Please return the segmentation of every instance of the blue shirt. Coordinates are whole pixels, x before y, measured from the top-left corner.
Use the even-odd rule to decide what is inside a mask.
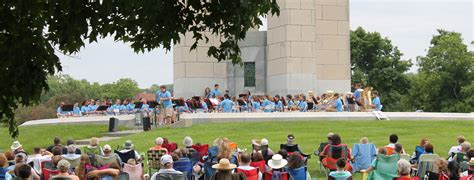
[[[203,102],[201,103],[202,105],[202,109],[203,109],[207,110],[208,108],[207,103]]]
[[[95,111],[97,107],[94,105],[89,105],[88,108],[89,108],[89,112],[91,112]]]
[[[296,104],[292,101],[294,100],[289,100],[288,102],[288,106],[294,106]]]
[[[232,108],[234,104],[231,100],[227,99],[226,99],[224,100],[220,103],[220,104],[222,108],[222,111],[225,112],[232,112]]]
[[[56,111],[57,111],[58,114],[61,114],[62,112],[61,106],[59,106]]]
[[[218,91],[220,90],[214,89],[213,89],[210,94],[212,95],[210,96],[216,98],[214,97],[219,96],[222,94]]]
[[[252,105],[255,110],[259,110],[261,108],[260,103],[260,102],[255,101],[251,103],[253,104]]]
[[[119,110],[122,111],[127,111],[127,106],[122,104],[121,106],[120,104]]]
[[[299,104],[300,111],[302,112],[306,112],[307,110],[307,102],[305,101],[301,101]]]
[[[157,101],[162,103],[164,108],[172,108],[172,103],[171,99],[167,99],[169,100],[164,100],[163,102],[159,101]],[[163,93],[161,91],[159,92],[158,93],[158,97],[161,98],[171,98],[171,95],[169,91],[167,91]]]
[[[113,110],[121,108],[120,107],[120,105],[119,104],[115,104],[111,106],[112,111]]]
[[[361,97],[361,91],[359,90],[355,90],[354,95],[355,100],[358,101]]]
[[[372,100],[372,104],[375,105],[375,110],[380,111],[382,107],[381,106],[380,98],[378,96]]]
[[[148,110],[149,109],[149,105],[147,104],[143,104],[140,110]]]
[[[73,114],[76,115],[81,115],[81,111],[79,107],[74,107],[73,110]]]
[[[130,102],[127,106],[127,110],[130,111],[134,110],[135,108],[135,104],[131,103]]]
[[[283,107],[283,104],[281,100],[279,100],[276,107],[278,111],[282,111]]]
[[[335,100],[335,104],[334,105],[336,109],[337,112],[342,112],[343,111],[343,107],[342,102],[340,98],[339,98]]]
[[[82,113],[87,113],[89,110],[87,106],[82,106],[81,109]]]

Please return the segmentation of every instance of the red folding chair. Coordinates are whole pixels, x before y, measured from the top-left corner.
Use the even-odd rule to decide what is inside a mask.
[[[208,151],[209,145],[207,144],[202,144],[204,145],[196,146],[198,145],[193,145],[192,148],[194,148],[199,154],[199,161],[202,163],[204,163],[203,157],[208,155]]]

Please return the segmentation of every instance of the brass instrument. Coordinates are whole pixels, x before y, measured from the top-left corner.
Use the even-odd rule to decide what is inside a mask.
[[[371,95],[373,88],[370,86],[366,86],[361,93],[361,103],[362,105],[360,111],[372,111],[372,93]]]

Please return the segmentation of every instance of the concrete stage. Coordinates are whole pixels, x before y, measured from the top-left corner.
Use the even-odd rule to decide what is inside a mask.
[[[378,120],[373,112],[286,112],[284,113],[204,113],[182,114],[180,116],[180,121],[174,124],[175,127],[189,127],[195,124],[215,123],[226,122],[256,122],[279,121],[328,121],[333,120],[342,121],[365,120]],[[68,124],[108,124],[109,118],[114,117],[119,118],[119,125],[130,126],[134,125],[135,115],[120,115],[118,116],[103,116],[81,117],[48,119],[29,121],[20,126],[39,125]],[[438,113],[416,112],[383,112],[391,121],[406,120],[453,120],[474,120],[474,113]]]

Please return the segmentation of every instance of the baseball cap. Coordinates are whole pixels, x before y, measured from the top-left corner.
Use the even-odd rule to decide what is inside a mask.
[[[171,155],[163,155],[160,160],[160,163],[163,165],[170,164],[168,163],[173,163],[173,160]]]

